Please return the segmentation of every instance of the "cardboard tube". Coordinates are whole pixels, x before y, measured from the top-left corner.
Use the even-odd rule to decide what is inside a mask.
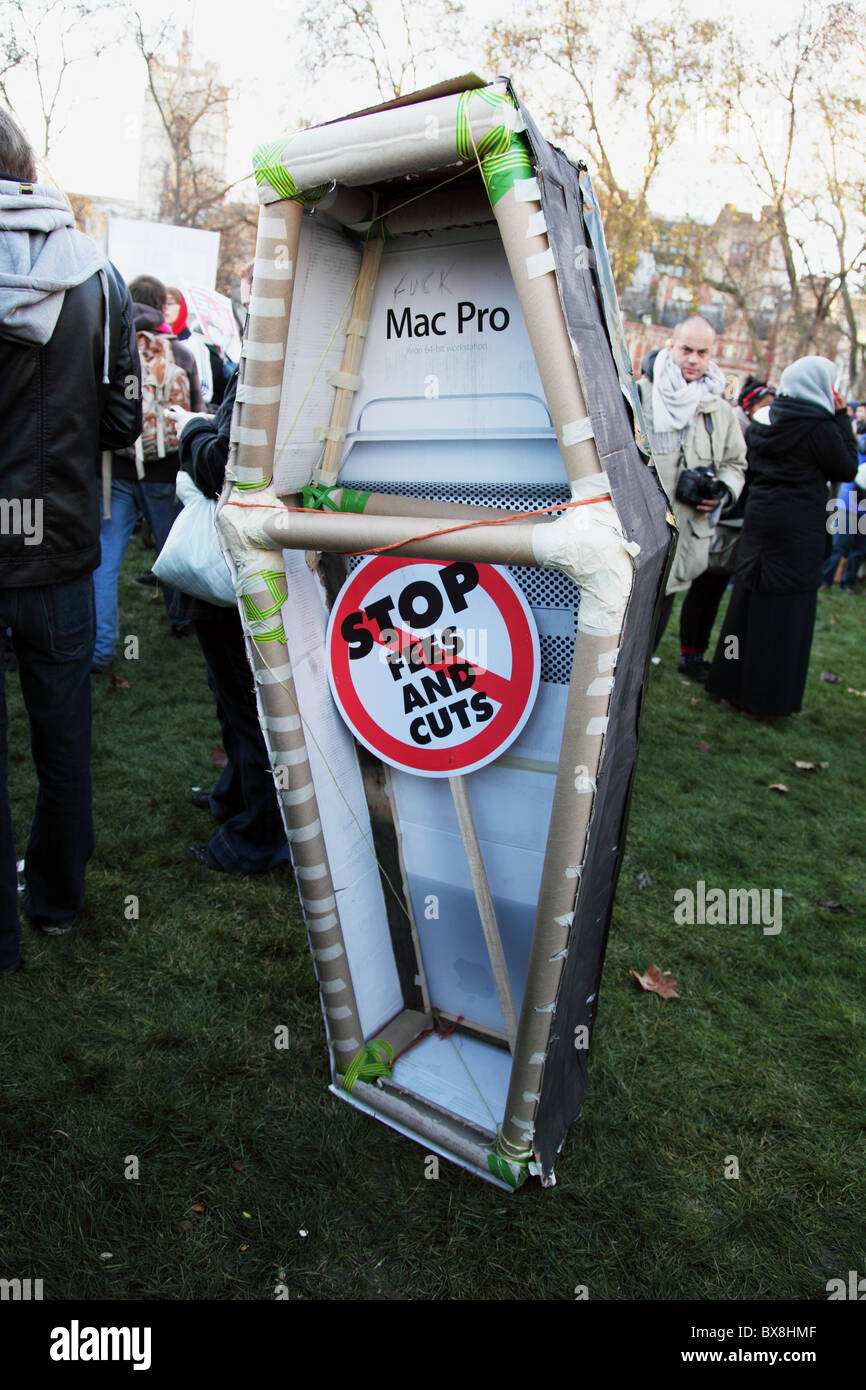
[[[332,1076],[343,1070],[364,1041],[321,824],[285,638],[278,612],[258,620],[259,629],[268,629],[268,639],[251,635],[258,623],[248,617],[250,608],[263,615],[275,602],[273,590],[267,586],[264,576],[274,571],[274,553],[253,551],[237,579],[242,617],[247,631],[246,645],[254,676],[260,722],[271,757],[281,814],[290,844],[295,877],[316,969],[332,1060]]]
[[[603,745],[618,636],[592,636],[578,630],[556,784],[511,1079],[498,1149],[507,1159],[524,1161],[532,1155],[533,1123],[558,992],[565,961],[564,950],[580,950],[580,941],[571,933]]]
[[[455,525],[454,517],[370,516],[352,513],[294,512],[288,510],[276,516],[267,516],[261,529],[279,548],[313,550],[349,554],[375,549],[422,533],[427,537],[400,545],[388,553],[401,556],[451,560],[462,559],[508,565],[537,565],[531,540],[536,521],[518,521],[505,525],[454,530],[440,537],[428,537],[427,532],[447,529]]]
[[[231,445],[226,473],[227,480],[248,491],[267,484],[272,476],[286,340],[292,300],[294,276],[303,211],[299,203],[283,199],[260,209],[248,327],[242,347],[242,362],[232,423]]]
[[[568,442],[579,424],[587,419],[587,410],[560,301],[547,233],[528,235],[531,218],[542,212],[539,201],[519,201],[516,184],[493,207],[523,313],[569,482],[602,470],[593,437],[572,443]],[[533,273],[544,260],[552,268],[540,274]]]

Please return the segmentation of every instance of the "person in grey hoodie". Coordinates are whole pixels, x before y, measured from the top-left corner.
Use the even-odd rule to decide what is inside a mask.
[[[93,571],[99,563],[99,486],[101,451],[133,444],[141,429],[140,371],[128,292],[120,275],[91,240],[75,229],[73,214],[61,193],[37,183],[35,159],[27,140],[7,112],[0,108],[0,415],[0,657],[5,657],[8,632],[13,635],[39,785],[36,806],[24,859],[21,909],[36,929],[49,936],[68,931],[84,901],[86,864],[93,850],[90,677],[94,635]],[[20,963],[19,889],[7,786],[7,716],[4,687],[0,684],[0,974],[10,974]]]

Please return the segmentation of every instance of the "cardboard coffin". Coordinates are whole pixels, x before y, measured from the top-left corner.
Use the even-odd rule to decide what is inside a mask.
[[[532,1173],[552,1184],[555,1157],[583,1099],[599,981],[621,856],[650,637],[672,537],[664,495],[635,438],[646,444],[590,175],[543,140],[506,80],[486,86],[470,77],[262,147],[255,158],[261,206],[252,297],[219,524],[233,576],[322,1000],[335,1095],[507,1190]],[[440,633],[458,631],[462,612],[470,625],[448,653]]]

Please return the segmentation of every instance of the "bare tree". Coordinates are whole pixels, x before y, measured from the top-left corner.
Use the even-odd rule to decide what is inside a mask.
[[[558,0],[552,4],[537,3],[521,13],[520,19],[495,24],[489,43],[489,59],[501,65],[502,60],[541,94],[540,101],[558,137],[589,158],[598,188],[617,288],[622,292],[631,278],[640,252],[652,240],[651,192],[664,163],[673,153],[695,103],[700,101],[712,71],[712,49],[720,28],[716,22],[691,18],[683,4],[676,4],[666,19],[641,20],[623,0]]]
[[[312,72],[336,60],[349,72],[373,83],[381,101],[397,97],[443,75],[441,68],[444,53],[457,42],[464,16],[463,5],[457,0],[382,0],[314,0],[301,13],[301,27],[305,35],[305,56]]]
[[[858,80],[866,54],[861,36],[866,13],[851,3],[838,3],[822,10],[807,2],[787,32],[773,40],[767,61],[756,63],[754,49],[732,30],[727,35],[714,97],[726,123],[722,152],[745,174],[763,199],[772,222],[787,281],[790,351],[794,357],[826,346],[836,304],[841,295],[856,349],[856,330],[850,293],[852,275],[863,254],[862,215],[862,182],[844,177],[846,143],[862,146],[864,135],[863,108],[856,90],[846,92],[849,72]],[[815,226],[824,227],[830,238],[815,237]],[[851,235],[856,224],[861,235]]]
[[[70,70],[76,62],[97,57],[116,41],[117,35],[107,22],[120,11],[114,0],[33,0],[4,0],[0,18],[0,98],[15,112],[17,93],[35,95],[40,113],[41,136],[38,153],[45,159],[64,127],[60,124],[63,92]]]

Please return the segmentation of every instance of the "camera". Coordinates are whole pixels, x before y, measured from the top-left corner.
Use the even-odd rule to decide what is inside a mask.
[[[720,502],[727,494],[727,489],[710,467],[698,467],[683,470],[678,477],[675,495],[677,500],[694,507],[705,501]]]

